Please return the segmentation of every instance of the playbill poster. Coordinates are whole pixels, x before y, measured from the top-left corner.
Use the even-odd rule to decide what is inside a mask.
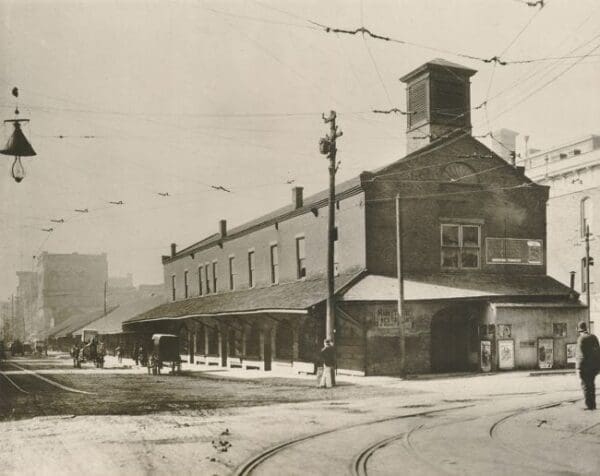
[[[548,369],[553,367],[553,339],[543,338],[538,339],[538,365],[540,369]]]
[[[491,341],[487,340],[483,340],[485,341],[481,341],[480,360],[480,365],[483,372],[491,372]]]
[[[499,369],[512,369],[515,367],[514,352],[514,340],[498,340]]]

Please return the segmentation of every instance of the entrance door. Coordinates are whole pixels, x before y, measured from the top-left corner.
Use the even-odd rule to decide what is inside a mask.
[[[469,339],[470,331],[468,315],[465,309],[458,308],[454,309],[446,309],[439,312],[433,317],[431,327],[431,364],[433,372],[457,372],[470,370],[469,359]]]

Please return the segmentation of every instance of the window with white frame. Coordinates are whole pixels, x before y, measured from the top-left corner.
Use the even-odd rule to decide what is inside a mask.
[[[248,284],[250,288],[251,288],[255,286],[255,251],[251,250],[248,253]]]
[[[271,284],[279,284],[279,266],[278,247],[277,243],[270,246],[270,254],[271,276]]]
[[[592,230],[592,224],[593,206],[592,201],[590,197],[586,197],[581,200],[580,205],[580,233],[581,237],[585,237],[587,230],[589,226],[590,233]]]
[[[185,270],[184,273],[184,298],[186,298],[186,300],[189,296],[188,279],[188,270]]]
[[[205,282],[206,294],[210,294],[211,290],[210,283],[210,271],[209,264],[205,264]]]
[[[297,278],[300,279],[306,277],[306,260],[305,237],[297,237],[296,240],[296,247],[297,269]]]
[[[229,289],[233,291],[235,288],[235,257],[230,255],[229,260]]]
[[[217,281],[217,261],[213,261],[212,264],[212,272],[213,288],[213,292],[216,293],[218,292]]]
[[[200,266],[198,268],[198,295],[201,296],[203,295],[203,268],[204,267]]]
[[[445,269],[476,269],[480,267],[480,252],[481,248],[480,229],[480,225],[462,224],[441,224],[441,266]]]

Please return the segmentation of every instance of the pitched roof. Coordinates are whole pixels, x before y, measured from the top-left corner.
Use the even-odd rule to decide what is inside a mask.
[[[407,275],[404,281],[404,297],[406,301],[476,298],[523,297],[567,298],[574,293],[571,289],[549,276],[543,275],[532,275],[477,273],[462,274],[450,273],[440,273],[436,274]],[[344,301],[391,300],[398,300],[398,278],[376,275],[367,275],[346,290],[339,299]]]
[[[118,306],[112,311],[96,320],[83,325],[71,333],[74,335],[81,335],[84,328],[90,327],[98,331],[99,334],[112,334],[122,332],[122,323],[128,319],[154,308],[165,302],[165,297],[161,295],[151,294],[133,299]]]
[[[84,313],[77,313],[44,333],[43,338],[60,338],[68,336],[74,331],[82,327],[88,326],[92,322],[96,320],[104,315],[104,310],[100,309]],[[118,306],[112,306],[107,309],[108,314]]]
[[[260,288],[256,288],[237,291],[212,294],[200,297],[166,303],[130,318],[123,323],[124,329],[127,325],[139,322],[166,319],[176,319],[190,317],[251,314],[262,312],[300,312],[305,313],[309,308],[326,300],[327,296],[327,282],[325,277],[314,278]],[[337,276],[335,282],[337,293],[350,284],[361,275],[361,271]]]

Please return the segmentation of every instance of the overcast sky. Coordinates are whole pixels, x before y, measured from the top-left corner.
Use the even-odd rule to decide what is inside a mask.
[[[518,60],[585,54],[600,44],[598,0],[547,0],[544,9],[530,7],[518,0],[274,1],[58,1],[0,0],[0,116],[10,119],[15,103],[9,91],[18,85],[21,116],[32,120],[24,129],[37,152],[37,157],[23,159],[28,176],[18,185],[10,177],[11,158],[3,156],[0,169],[0,300],[14,292],[17,270],[32,269],[32,257],[44,250],[53,253],[108,253],[110,275],[133,273],[136,284],[162,282],[161,254],[167,254],[171,241],[186,246],[216,231],[219,218],[234,226],[291,201],[290,180],[310,194],[327,187],[327,162],[318,152],[318,140],[327,131],[320,114],[336,108],[343,136],[339,141],[340,181],[404,156],[405,117],[374,115],[370,110],[405,106],[405,89],[398,77],[438,56],[478,70],[472,81],[472,107],[488,99],[488,106],[472,113],[475,134],[506,127],[531,136],[530,146],[546,147],[589,133],[600,133],[600,48],[588,57],[501,66],[455,55]],[[316,24],[349,29],[365,26],[373,32],[431,48],[380,41],[368,37],[328,33]],[[2,146],[13,129],[6,124],[1,131]],[[210,185],[224,185],[231,193],[213,190]],[[573,68],[549,82],[577,61]],[[88,208],[87,215],[73,211]],[[123,200],[124,206],[107,203]],[[63,218],[64,225],[50,222]],[[53,233],[40,231],[53,226]]]

